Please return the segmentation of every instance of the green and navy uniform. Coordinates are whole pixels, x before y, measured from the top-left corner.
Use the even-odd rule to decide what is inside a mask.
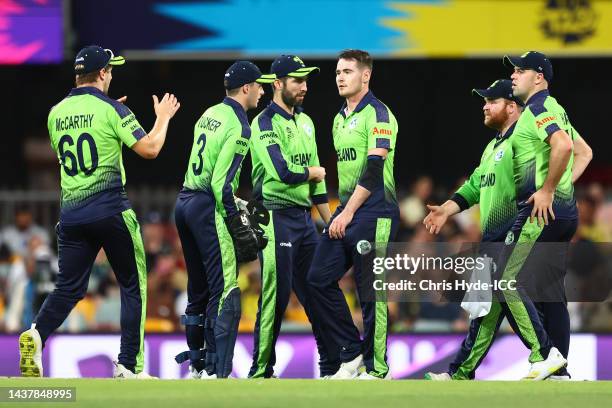
[[[363,313],[364,329],[363,343],[354,324],[347,303],[337,283],[350,267],[354,267],[355,280],[359,283],[366,282],[372,278],[371,265],[357,251],[357,245],[364,241],[376,243],[377,255],[383,256],[388,242],[393,240],[398,229],[399,213],[396,197],[393,167],[398,128],[397,122],[390,109],[374,96],[372,92],[368,92],[350,115],[346,113],[346,102],[334,119],[333,130],[334,146],[337,152],[340,205],[331,220],[341,212],[353,193],[368,165],[368,160],[381,160],[380,156],[368,157],[368,151],[377,148],[387,149],[388,153],[384,163],[382,176],[368,198],[356,212],[351,223],[347,226],[345,238],[339,240],[331,239],[327,231],[323,231],[308,277],[313,292],[318,315],[324,319],[326,332],[330,333],[340,350],[341,362],[348,362],[363,353],[366,370],[374,376],[384,377],[389,371],[386,358],[387,342],[388,310],[385,301],[366,301],[375,297],[367,292],[368,284],[359,284],[358,288]]]
[[[232,98],[226,97],[222,102],[207,109],[194,126],[194,138],[183,187],[177,199],[175,210],[175,221],[183,249],[188,275],[188,303],[183,321],[186,327],[187,341],[190,351],[191,364],[199,371],[205,368],[209,374],[215,373],[217,348],[214,329],[217,319],[225,305],[232,306],[231,302],[240,302],[237,280],[238,269],[233,241],[226,225],[225,219],[239,214],[234,198],[234,193],[237,187],[242,162],[249,149],[251,131],[246,113],[242,106]]]
[[[137,373],[143,370],[144,356],[144,329],[147,289],[145,256],[139,225],[125,193],[125,173],[122,161],[122,145],[130,147],[147,134],[128,107],[110,98],[96,87],[79,87],[71,90],[67,97],[51,109],[48,118],[48,127],[52,147],[59,159],[61,178],[61,206],[60,221],[57,226],[59,261],[59,272],[55,289],[47,298],[35,320],[36,327],[43,341],[63,322],[77,302],[85,296],[92,265],[99,251],[103,248],[117,278],[121,293],[121,346],[118,362]]]
[[[502,136],[501,132],[487,145],[481,157],[479,165],[472,173],[466,182],[460,187],[452,198],[459,206],[461,210],[471,207],[479,203],[480,225],[483,236],[482,240],[486,242],[497,242],[505,240],[507,234],[514,223],[518,214],[518,210],[516,202],[516,189],[513,174],[513,152],[512,145],[507,138],[514,132],[515,123]]]
[[[518,299],[507,298],[505,303],[494,302],[488,315],[472,321],[468,335],[448,373],[456,379],[474,379],[474,372],[488,351],[504,315],[508,317],[515,331],[531,350],[530,361],[541,361],[553,344],[567,358],[569,347],[569,316],[564,302],[558,300],[565,298],[563,283],[564,269],[550,259],[565,259],[565,254],[562,246],[536,244],[540,242],[568,242],[576,231],[576,210],[571,179],[572,157],[555,192],[553,208],[557,219],[542,227],[528,221],[532,208],[526,201],[536,191],[541,187],[547,175],[550,149],[546,139],[556,131],[563,129],[574,139],[577,135],[562,107],[545,91],[541,91],[528,100],[524,111],[507,138],[506,147],[511,153],[511,166],[505,170],[504,185],[512,174],[516,197],[516,217],[505,237],[493,236],[493,242],[502,240],[510,246],[502,261],[505,265],[501,279],[518,279],[527,274],[538,275],[530,278],[531,286],[539,286],[541,281],[548,291],[554,291],[551,298],[547,299],[538,293],[539,302],[534,303],[521,287],[515,295]],[[472,204],[474,187],[469,179],[453,198],[463,209]],[[483,221],[483,241],[487,236],[487,205],[480,210]],[[499,190],[499,201],[510,198],[509,193]],[[506,207],[500,201],[493,209]],[[531,252],[539,255],[530,257]]]
[[[451,198],[463,210],[479,203],[481,229],[483,236],[480,251],[495,259],[496,264],[501,265],[506,254],[500,253],[504,242],[515,224],[518,214],[514,173],[514,150],[510,140],[516,127],[516,122],[503,135],[499,133],[486,147],[479,165],[468,179]],[[548,352],[550,343],[543,329],[533,304],[527,297],[518,298],[511,292],[500,292],[495,294],[490,311],[487,315],[471,320],[467,336],[449,369],[449,373],[453,379],[473,379],[476,370],[488,351],[501,322],[506,317],[516,333],[532,352],[531,361],[537,361],[541,359],[533,356]]]
[[[513,240],[528,249],[530,253],[538,254],[538,259],[566,259],[566,245],[558,243],[568,243],[576,232],[578,216],[572,180],[573,153],[554,193],[553,206],[555,220],[549,219],[549,225],[540,227],[528,221],[533,206],[525,202],[534,192],[541,188],[547,176],[551,149],[547,139],[558,130],[564,130],[573,141],[580,136],[572,125],[564,108],[550,95],[548,90],[542,90],[532,96],[526,103],[526,107],[518,122],[511,141],[514,149],[514,170],[519,210],[519,215],[513,229]],[[546,264],[538,267],[538,296],[540,301],[536,304],[545,329],[555,346],[566,358],[569,350],[569,315],[566,305],[563,279],[566,269],[561,265]],[[538,244],[556,242],[556,245]]]
[[[306,279],[318,240],[316,229],[310,215],[311,205],[328,203],[325,182],[308,181],[308,167],[319,165],[314,123],[298,106],[292,115],[273,102],[254,119],[252,124],[251,153],[253,167],[252,174],[254,197],[263,203],[270,213],[270,223],[263,228],[269,240],[267,247],[259,254],[262,274],[262,291],[260,297],[256,323],[252,366],[249,377],[271,377],[276,359],[275,346],[292,288],[302,304],[312,325],[321,358],[320,364],[321,376],[333,374],[339,366],[337,355],[322,334],[317,316],[313,315],[311,298]]]

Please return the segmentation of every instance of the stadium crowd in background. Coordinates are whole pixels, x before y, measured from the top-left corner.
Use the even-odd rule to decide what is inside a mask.
[[[57,268],[55,233],[51,229],[37,224],[31,207],[24,204],[17,206],[13,225],[0,225],[0,331],[16,333],[28,328],[47,294],[52,290]],[[183,313],[187,300],[187,276],[180,241],[170,215],[154,211],[142,216],[141,221],[148,271],[148,295],[146,332],[182,332],[178,317]],[[449,192],[442,186],[437,184],[427,175],[416,180],[408,190],[399,188],[398,195],[402,221],[396,242],[411,243],[445,242],[466,243],[479,242],[478,209],[466,211],[449,221],[439,236],[430,236],[421,222],[426,210],[425,204],[438,201]],[[596,183],[577,185],[576,194],[580,216],[579,226],[573,242],[578,243],[570,269],[580,270],[581,277],[603,272],[597,266],[607,261],[595,244],[609,242],[612,235],[612,191]],[[118,332],[120,323],[119,307],[120,299],[118,285],[105,254],[102,250],[98,255],[92,269],[87,295],[75,308],[60,330],[67,332]],[[392,332],[464,332],[468,324],[467,316],[457,303],[430,301],[415,298],[413,302],[389,302],[389,314]],[[598,303],[569,303],[572,331],[612,332],[612,301]],[[240,323],[240,332],[252,332],[256,321],[257,302],[261,288],[259,261],[242,265],[238,279],[242,294],[242,317]],[[310,324],[297,298],[292,294],[283,322],[283,331],[310,332]],[[354,280],[349,272],[340,282],[356,323],[361,329],[361,313]],[[320,229],[322,224],[315,210],[312,215]],[[581,288],[591,294],[597,288]],[[333,200],[329,203],[332,208],[337,204]],[[503,330],[510,330],[509,325],[504,325]],[[607,293],[610,288],[599,288]]]

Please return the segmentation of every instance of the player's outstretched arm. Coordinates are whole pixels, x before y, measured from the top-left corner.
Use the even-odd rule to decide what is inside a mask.
[[[170,121],[180,107],[180,103],[173,94],[166,93],[160,102],[155,94],[153,97],[154,109],[157,117],[154,125],[150,132],[133,145],[132,148],[137,154],[146,159],[155,159],[164,145],[169,124]]]
[[[572,183],[575,183],[581,176],[593,157],[593,153],[591,148],[582,137],[579,136],[574,139],[574,161],[572,169]]]
[[[426,205],[430,212],[424,219],[423,222],[428,232],[432,234],[438,234],[447,221],[449,217],[453,216],[461,211],[459,206],[454,200],[447,200],[442,206]]]

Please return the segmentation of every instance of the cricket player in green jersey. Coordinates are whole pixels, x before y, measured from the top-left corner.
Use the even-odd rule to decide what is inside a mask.
[[[249,149],[251,133],[246,111],[255,108],[264,92],[262,84],[273,82],[274,75],[263,75],[256,65],[248,61],[237,61],[225,72],[224,81],[226,96],[222,102],[207,109],[194,126],[193,144],[182,190],[179,194],[175,209],[175,221],[183,249],[188,273],[188,305],[181,319],[186,328],[186,336],[189,349],[175,357],[178,363],[190,360],[189,377],[201,379],[226,378],[231,374],[234,349],[241,313],[240,290],[237,285],[238,263],[256,260],[258,251],[265,246],[265,241],[257,232],[246,213],[236,203],[234,193],[237,188],[242,162]]]
[[[312,325],[320,356],[320,375],[324,377],[333,374],[339,366],[338,353],[333,353],[335,346],[328,351],[329,346],[334,344],[322,332],[318,317],[312,313],[312,301],[306,279],[318,240],[316,229],[311,216],[311,207],[315,205],[324,222],[328,223],[331,215],[329,209],[325,181],[325,170],[319,164],[314,123],[301,107],[307,92],[307,79],[318,67],[307,67],[299,57],[292,55],[281,55],[272,62],[271,72],[277,76],[273,86],[273,100],[268,107],[255,118],[252,125],[251,152],[253,167],[252,174],[255,198],[263,203],[270,213],[270,223],[264,228],[270,244],[260,253],[262,284],[256,323],[252,366],[249,374],[251,378],[271,378],[274,374],[275,346],[292,289],[296,293]]]
[[[497,135],[487,146],[482,155],[480,163],[469,178],[447,202],[440,206],[428,206],[430,212],[423,222],[430,233],[437,234],[450,217],[474,205],[479,204],[481,228],[483,236],[480,252],[493,257],[497,265],[503,268],[503,250],[505,246],[491,243],[503,243],[511,232],[518,215],[514,177],[513,148],[510,140],[515,130],[516,123],[521,114],[522,101],[513,95],[511,80],[498,80],[486,89],[474,89],[473,93],[484,98],[485,102],[483,109],[485,125],[498,131]],[[488,352],[501,322],[506,317],[517,334],[525,345],[534,353],[542,354],[544,346],[550,343],[531,302],[527,302],[523,305],[513,297],[512,291],[501,291],[496,294],[488,313],[471,321],[468,333],[447,373],[427,373],[424,377],[431,380],[474,379],[476,370]],[[553,351],[553,355],[559,354]]]
[[[30,330],[25,331],[19,338],[20,368],[23,376],[43,377],[41,353],[48,336],[60,326],[78,301],[84,297],[93,263],[100,249],[104,249],[117,279],[121,293],[121,344],[118,360],[115,364],[114,377],[127,378],[150,378],[144,371],[144,330],[147,287],[145,257],[139,225],[125,193],[125,174],[122,161],[122,148],[124,144],[144,158],[154,159],[163,146],[170,121],[180,106],[174,95],[166,94],[161,101],[153,95],[154,108],[157,118],[152,130],[147,134],[128,107],[122,103],[126,96],[117,101],[107,97],[114,67],[124,64],[124,58],[98,46],[84,47],[77,55],[74,64],[76,85],[65,98],[51,109],[48,119],[48,127],[52,147],[59,159],[61,178],[61,205],[60,220],[56,228],[58,238],[59,272],[55,289],[46,299]]]
[[[511,140],[514,151],[514,169],[519,214],[512,238],[519,245],[524,247],[525,256],[516,262],[516,269],[521,268],[526,256],[531,255],[541,261],[535,270],[539,281],[547,293],[539,297],[537,305],[545,328],[554,344],[566,359],[569,351],[569,319],[563,282],[565,268],[544,261],[565,258],[564,246],[558,243],[568,243],[577,229],[577,211],[573,183],[582,173],[592,157],[592,151],[572,125],[564,108],[550,94],[548,89],[553,78],[553,68],[551,62],[544,54],[534,51],[529,51],[519,57],[504,57],[504,64],[514,70],[511,76],[514,95],[524,101],[526,108],[518,122]],[[569,379],[569,374],[562,369],[554,375],[560,379]]]
[[[336,82],[339,94],[346,100],[333,122],[333,141],[337,153],[340,203],[328,227],[323,231],[308,277],[312,290],[316,314],[324,324],[324,331],[331,335],[340,351],[341,366],[331,379],[348,379],[357,377],[364,380],[390,378],[386,355],[387,343],[388,309],[385,301],[376,301],[371,285],[364,283],[372,279],[372,257],[362,257],[364,248],[371,248],[370,243],[376,243],[376,256],[385,256],[387,243],[396,235],[399,218],[393,170],[398,124],[391,110],[373,95],[369,88],[373,65],[372,57],[365,51],[357,50],[345,50],[339,56],[336,71]],[[354,324],[347,303],[337,281],[353,266],[361,303],[364,326],[363,342],[358,330]]]

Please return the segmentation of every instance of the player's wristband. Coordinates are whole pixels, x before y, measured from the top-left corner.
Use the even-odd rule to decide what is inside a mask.
[[[361,177],[358,184],[366,189],[371,192],[375,190],[377,187],[381,187],[383,184],[383,176],[384,160],[381,156],[375,155],[369,155],[367,161],[367,166],[365,171]]]
[[[458,193],[454,193],[451,197],[450,200],[455,202],[459,207],[461,212],[469,208],[470,208],[470,206],[466,199]]]
[[[324,193],[322,194],[312,195],[311,197],[313,204],[317,205],[322,204],[328,203],[328,197],[326,193]]]

